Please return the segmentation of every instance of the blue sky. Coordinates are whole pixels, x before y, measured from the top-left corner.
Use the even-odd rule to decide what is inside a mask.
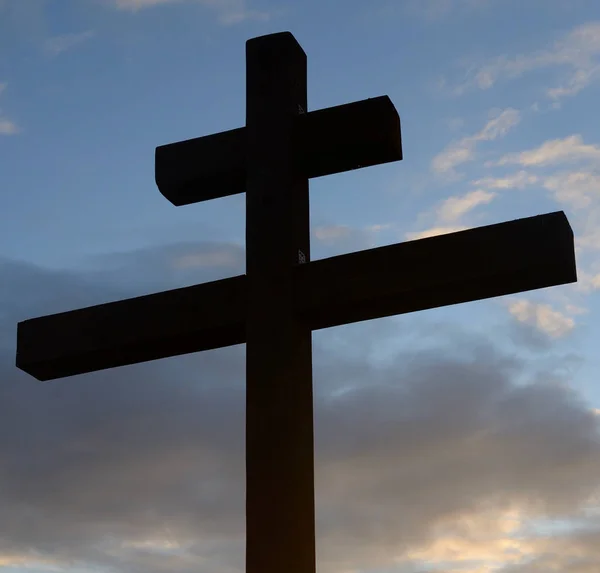
[[[289,29],[308,53],[309,110],[388,94],[402,120],[404,161],[311,181],[312,259],[564,209],[575,232],[579,275],[577,284],[327,330],[314,334],[315,362],[319,569],[324,572],[534,573],[551,570],[586,573],[600,569],[600,521],[596,510],[600,481],[598,317],[600,313],[600,139],[596,109],[600,94],[600,4],[594,0],[398,0],[289,2],[229,0],[0,0],[0,415],[1,488],[8,509],[0,518],[0,568],[12,571],[208,571],[222,573],[243,570],[243,484],[240,451],[243,440],[243,348],[227,349],[38,385],[14,368],[15,323],[24,318],[244,273],[244,196],[175,208],[160,195],[154,183],[154,147],[244,125],[246,39]]]

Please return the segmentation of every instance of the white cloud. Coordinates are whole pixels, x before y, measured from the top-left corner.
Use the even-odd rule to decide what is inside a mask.
[[[600,206],[597,200],[590,200],[590,205],[584,208],[579,209],[577,213],[577,226],[575,234],[575,238],[576,246],[579,252],[588,251],[600,251]],[[592,263],[597,272],[598,265],[597,260]],[[594,190],[597,196],[598,191]],[[583,198],[586,198],[581,191]]]
[[[519,299],[509,303],[509,311],[518,321],[535,327],[549,336],[556,338],[563,336],[570,332],[574,328],[575,324],[573,319],[553,309],[550,305],[542,304],[537,304],[523,299]]]
[[[466,138],[449,146],[442,152],[435,157],[432,162],[432,166],[433,170],[439,173],[443,173],[452,172],[454,167],[462,163],[473,160],[475,143],[472,139],[466,139]]]
[[[520,119],[520,114],[518,110],[511,108],[507,108],[507,109],[500,111],[493,117],[475,137],[476,141],[489,141],[505,135],[510,129],[519,123]]]
[[[576,286],[576,290],[585,293],[589,293],[596,290],[600,289],[600,273],[591,273],[584,270],[578,270],[578,281]]]
[[[60,571],[61,566],[67,566],[70,564],[59,561],[61,560],[44,557],[40,555],[36,556],[23,552],[22,554],[16,553],[12,553],[0,554],[0,568],[5,568],[10,569],[14,568],[17,570],[21,568],[27,569],[38,570]]]
[[[228,25],[232,25],[240,23],[247,20],[264,21],[268,21],[271,17],[270,13],[262,11],[245,9],[242,2],[230,2],[230,4],[240,4],[237,8],[233,5],[230,9],[225,7],[221,9],[217,6],[218,2],[211,2],[211,6],[213,3],[221,12],[220,17],[221,23]]]
[[[450,11],[459,9],[470,10],[481,8],[488,5],[491,0],[410,0],[409,7],[414,11],[430,19],[437,19],[444,16]]]
[[[473,135],[465,137],[452,143],[443,151],[434,157],[431,165],[433,170],[437,173],[456,177],[454,168],[463,163],[473,160],[475,156],[476,149],[478,144],[484,141],[491,141],[503,136],[513,127],[519,123],[520,119],[520,114],[518,110],[512,108],[508,108],[504,110],[493,112],[492,117],[481,130]]]
[[[465,230],[469,227],[463,226],[436,226],[423,231],[417,232],[409,232],[405,235],[408,240],[414,240],[452,233]]]
[[[573,315],[580,315],[588,313],[588,309],[575,305],[571,304],[567,304],[565,307],[566,312]]]
[[[16,134],[20,131],[17,125],[12,121],[6,118],[0,116],[0,135],[12,135]]]
[[[3,115],[0,108],[0,135],[13,135],[18,134],[20,130],[17,124],[13,121]],[[7,86],[6,82],[0,82],[0,95],[6,90]]]
[[[137,11],[138,10],[163,4],[171,3],[180,1],[182,0],[113,0],[117,8],[125,10]]]
[[[354,227],[346,225],[336,224],[323,224],[316,224],[311,229],[311,236],[313,240],[313,248],[311,248],[311,258],[317,258],[335,256],[340,254],[373,248],[379,245],[383,242],[380,237],[383,232],[393,229],[395,227],[390,223],[381,223],[369,225],[362,227]]]
[[[493,177],[487,177],[472,181],[471,183],[475,186],[490,189],[524,189],[526,186],[535,184],[539,181],[539,177],[535,175],[530,174],[523,170],[521,170],[516,173],[497,178]]]
[[[243,21],[250,20],[258,20],[265,21],[270,18],[270,13],[247,9],[244,0],[196,0],[196,2],[213,9],[219,14],[219,19],[222,24],[229,25],[237,24]],[[119,9],[135,12],[143,9],[165,4],[170,4],[187,1],[185,0],[108,0]]]
[[[351,234],[352,230],[350,227],[342,225],[331,225],[327,226],[319,226],[314,229],[314,234],[317,239],[324,242],[333,242],[345,239]]]
[[[526,523],[527,510],[508,507],[483,510],[465,514],[456,519],[437,525],[436,529],[438,534],[428,543],[407,553],[408,559],[430,564],[443,563],[452,567],[451,571],[472,572],[490,572],[497,570],[496,566],[516,564],[536,553],[533,544],[521,530]],[[470,569],[476,564],[476,568]]]
[[[600,250],[600,228],[597,227],[597,221],[598,217],[596,213],[596,217],[592,217],[582,225],[582,230],[575,236],[576,246],[580,251],[587,250],[597,251]]]
[[[600,22],[589,22],[574,29],[547,49],[509,57],[504,55],[470,70],[468,80],[454,91],[459,94],[470,88],[489,89],[501,80],[518,78],[529,72],[541,69],[557,67],[568,69],[559,84],[546,89],[546,96],[555,101],[567,96],[574,96],[600,76]]]
[[[486,177],[472,181],[472,185],[486,189],[522,189],[537,184],[541,187],[551,192],[557,202],[576,210],[585,209],[594,205],[595,201],[600,197],[600,175],[591,171],[581,170],[557,172],[545,177],[531,174],[524,170],[502,177]]]
[[[471,228],[461,223],[461,218],[479,205],[489,204],[495,197],[495,193],[479,189],[467,193],[463,195],[451,197],[443,201],[433,212],[435,221],[432,226],[422,231],[405,233],[405,238],[409,240],[415,240],[462,231]],[[426,213],[427,217],[432,213]]]
[[[189,253],[181,255],[175,258],[172,263],[173,267],[179,269],[186,269],[198,267],[235,267],[239,262],[238,257],[236,252],[228,250],[216,250],[211,252],[207,252]]]
[[[388,223],[386,224],[377,224],[371,225],[366,227],[366,231],[374,233],[378,233],[385,230],[389,230],[392,226],[392,225]]]
[[[541,174],[533,174],[524,169],[512,174],[499,177],[485,177],[471,183],[485,189],[498,189],[523,188],[534,185],[549,192],[553,200],[572,211],[574,216],[575,242],[578,256],[583,250],[596,251],[600,250],[600,145],[585,142],[580,134],[574,134],[566,137],[547,140],[535,148],[506,154],[497,161],[485,163],[487,167],[496,166],[517,165],[530,169],[541,169]]]
[[[504,156],[496,162],[491,162],[486,165],[490,166],[496,165],[517,164],[526,167],[540,167],[558,163],[577,162],[587,160],[600,161],[600,147],[596,145],[584,143],[581,135],[577,134],[560,139],[556,139],[545,141],[542,145],[537,148],[521,152],[508,154]]]
[[[460,129],[464,126],[464,119],[460,117],[454,117],[446,120],[446,124],[449,130],[454,131],[456,131]]]
[[[543,174],[535,175],[523,169],[513,174],[502,177],[486,177],[472,182],[473,185],[488,189],[524,188],[536,184],[547,191],[556,202],[574,212],[575,243],[578,255],[583,251],[600,251],[600,145],[585,143],[581,135],[576,134],[563,138],[548,140],[537,147],[519,152],[506,154],[497,161],[485,164],[489,166],[518,165],[522,167],[541,169]],[[580,270],[580,283],[584,280]],[[589,291],[589,287],[580,287]]]
[[[59,35],[48,39],[45,44],[44,48],[47,53],[52,56],[56,56],[93,37],[96,33],[92,30],[83,31],[83,32]]]
[[[569,171],[558,173],[545,178],[543,185],[547,190],[552,191],[557,202],[567,205],[574,209],[586,209],[594,205],[600,197],[600,175],[589,171]]]
[[[488,204],[496,197],[495,193],[478,189],[458,197],[451,197],[443,202],[438,211],[438,215],[441,220],[449,222],[455,221],[479,205]]]

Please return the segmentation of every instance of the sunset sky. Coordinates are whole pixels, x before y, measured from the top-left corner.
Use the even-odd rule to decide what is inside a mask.
[[[14,368],[16,325],[19,320],[245,273],[243,195],[175,208],[160,195],[154,181],[154,147],[245,125],[245,41],[251,37],[291,30],[308,55],[309,111],[387,94],[402,118],[404,161],[311,180],[312,259],[564,209],[575,233],[579,283],[341,327],[313,333],[318,573],[597,573],[600,569],[600,149],[600,1],[591,0],[0,0],[0,571],[7,573],[242,573],[244,569],[244,345],[43,383]]]

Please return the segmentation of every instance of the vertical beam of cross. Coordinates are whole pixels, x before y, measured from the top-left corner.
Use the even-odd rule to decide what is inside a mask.
[[[307,110],[307,63],[305,53],[289,32],[249,40],[246,45],[247,93],[246,266],[248,285],[247,343],[246,456],[246,573],[315,573],[315,559],[313,417],[312,374],[312,342],[310,326],[302,324],[294,317],[293,290],[293,268],[299,261],[299,252],[309,261],[309,194],[307,177],[298,175],[294,165],[298,150],[294,149],[293,126],[295,117]]]

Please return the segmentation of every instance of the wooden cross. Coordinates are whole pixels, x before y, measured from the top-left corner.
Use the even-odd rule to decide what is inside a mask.
[[[308,178],[402,159],[399,116],[387,96],[314,112],[307,112],[306,55],[291,33],[286,32],[250,39],[246,45],[247,85],[246,127],[160,147],[156,151],[156,182],[163,195],[177,206],[242,192],[246,193],[246,275],[24,321],[18,324],[17,366],[42,381],[246,342],[247,348],[246,457],[246,573],[315,573],[315,552],[313,455],[312,330],[573,282],[577,281],[572,230],[562,211],[310,262]]]

